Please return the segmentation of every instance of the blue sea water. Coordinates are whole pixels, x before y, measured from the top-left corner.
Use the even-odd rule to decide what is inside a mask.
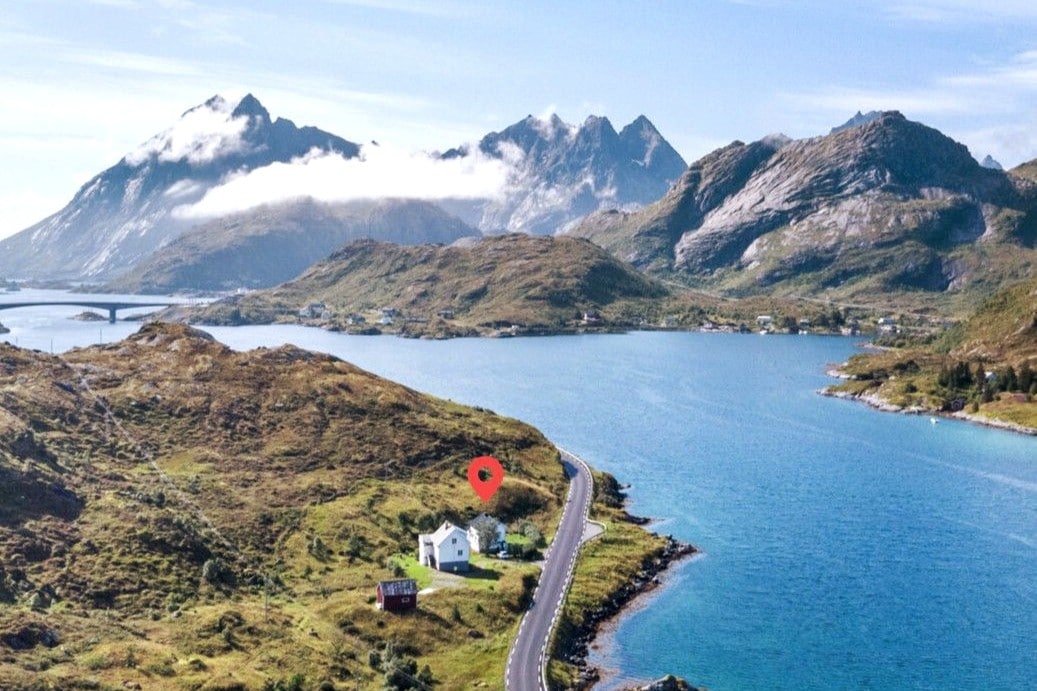
[[[559,443],[630,484],[630,510],[659,520],[654,528],[699,546],[705,555],[680,565],[644,607],[622,618],[607,650],[598,653],[595,661],[621,670],[624,677],[648,679],[672,672],[711,689],[1033,689],[1037,681],[1037,439],[945,420],[934,426],[927,418],[880,413],[857,404],[819,396],[827,363],[840,362],[856,350],[851,340],[838,338],[668,333],[433,342],[381,337],[352,337],[295,326],[206,329],[236,349],[288,342],[331,353],[420,390],[527,420]]]
[[[841,362],[856,349],[843,338],[669,333],[436,342],[339,336],[288,327],[267,341],[264,329],[212,330],[220,339],[237,347],[285,341],[332,352],[371,370],[427,392],[492,409],[533,423],[552,439],[630,484],[631,511],[661,520],[655,528],[701,547],[705,555],[684,565],[649,605],[624,618],[602,662],[634,678],[654,678],[670,671],[711,689],[1033,689],[1037,680],[1037,439],[950,421],[932,425],[927,418],[880,413],[858,404],[819,396],[828,363]]]

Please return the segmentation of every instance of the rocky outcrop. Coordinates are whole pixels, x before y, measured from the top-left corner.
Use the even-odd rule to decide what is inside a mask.
[[[624,689],[624,691],[698,691],[698,687],[694,687],[688,684],[685,680],[668,674],[667,676],[646,685]]]

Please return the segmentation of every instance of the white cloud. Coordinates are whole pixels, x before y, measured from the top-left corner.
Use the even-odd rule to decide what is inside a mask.
[[[896,19],[925,23],[938,24],[962,23],[971,26],[981,23],[994,23],[1009,20],[1037,20],[1037,4],[1030,0],[998,0],[979,3],[972,0],[883,0],[880,3],[886,13]]]
[[[265,204],[307,197],[326,202],[342,202],[365,199],[394,198],[409,198],[429,200],[499,198],[508,184],[511,167],[507,162],[485,156],[477,152],[463,158],[438,160],[421,153],[410,153],[388,147],[368,145],[362,148],[360,157],[352,159],[315,151],[290,163],[277,163],[234,177],[210,191],[197,204],[178,208],[175,213],[180,217],[196,219],[225,215]]]
[[[249,122],[248,116],[230,117],[235,106],[218,96],[204,105],[192,109],[185,113],[173,127],[150,139],[126,156],[127,162],[132,165],[139,165],[152,156],[157,155],[159,160],[169,162],[185,160],[194,165],[209,163],[216,158],[241,151],[245,145],[242,136]]]

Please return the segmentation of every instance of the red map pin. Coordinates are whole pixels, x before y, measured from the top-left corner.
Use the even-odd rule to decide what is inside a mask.
[[[467,477],[470,484],[478,496],[485,502],[490,500],[502,483],[504,476],[504,471],[500,463],[496,458],[489,456],[481,456],[472,460],[468,468]],[[484,480],[479,473],[483,470],[489,471],[489,477]]]

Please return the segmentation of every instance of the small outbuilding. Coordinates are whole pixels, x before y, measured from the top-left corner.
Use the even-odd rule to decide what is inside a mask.
[[[417,597],[418,591],[416,581],[412,579],[381,580],[376,587],[376,597],[378,609],[393,612],[400,612],[415,609],[417,605]]]

